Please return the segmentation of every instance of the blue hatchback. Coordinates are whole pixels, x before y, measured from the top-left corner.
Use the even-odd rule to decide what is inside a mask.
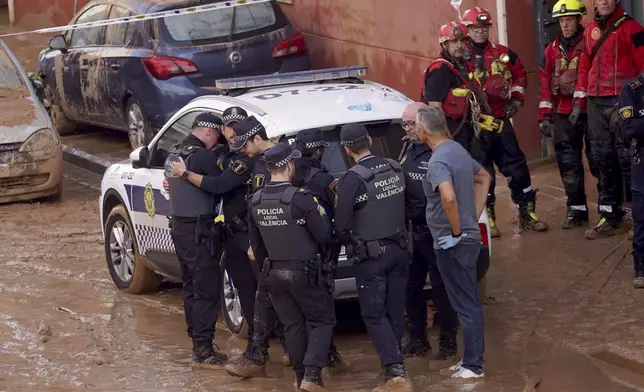
[[[196,96],[213,93],[216,79],[305,70],[311,69],[310,56],[303,35],[294,29],[275,0],[232,7],[220,8],[193,14],[187,14],[160,19],[73,30],[52,38],[47,49],[40,53],[38,71],[46,86],[46,96],[51,104],[50,114],[60,133],[70,133],[77,123],[91,124],[128,132],[131,145],[135,148],[148,143],[171,116]],[[72,20],[72,25],[220,2],[215,0],[95,0],[87,4]]]

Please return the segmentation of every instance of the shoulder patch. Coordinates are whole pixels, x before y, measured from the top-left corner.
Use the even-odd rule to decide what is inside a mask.
[[[642,84],[640,80],[638,79],[634,79],[628,82],[628,83],[631,88],[632,89],[636,89],[642,86]]]
[[[624,120],[626,120],[632,117],[633,115],[633,106],[626,106],[619,109],[619,116]]]
[[[240,175],[244,173],[248,170],[248,165],[247,167],[246,163],[241,160],[235,160],[232,165],[232,169],[234,173]]]
[[[255,189],[258,189],[263,187],[265,180],[265,176],[262,174],[256,174],[254,180],[254,185]]]
[[[399,163],[402,165],[405,164],[406,160],[407,162],[407,155],[405,152],[405,154],[402,158]]]

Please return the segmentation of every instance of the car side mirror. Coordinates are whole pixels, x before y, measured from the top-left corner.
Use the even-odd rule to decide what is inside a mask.
[[[130,153],[129,157],[132,165],[135,169],[147,167],[149,159],[149,151],[147,146],[139,147]]]
[[[68,52],[68,46],[64,35],[57,35],[53,37],[50,40],[48,45],[50,49],[55,50],[59,50],[64,54]]]

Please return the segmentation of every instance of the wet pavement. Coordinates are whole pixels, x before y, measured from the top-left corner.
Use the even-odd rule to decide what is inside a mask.
[[[191,344],[186,335],[179,290],[169,286],[154,295],[136,296],[119,293],[114,287],[107,271],[97,209],[97,200],[100,177],[65,164],[65,192],[61,203],[21,203],[0,206],[0,260],[2,271],[0,281],[0,390],[63,391],[76,389],[158,391],[291,391],[292,375],[280,364],[281,348],[277,342],[272,346],[268,378],[244,381],[233,378],[220,371],[192,370],[189,365]],[[583,229],[563,231],[556,227],[564,212],[563,196],[551,166],[532,172],[536,185],[540,188],[538,210],[553,228],[547,233],[516,233],[516,226],[511,223],[514,211],[506,186],[499,184],[498,218],[503,237],[493,241],[493,261],[487,286],[499,303],[486,306],[486,381],[471,385],[453,385],[437,372],[446,365],[421,358],[407,360],[408,368],[417,391],[533,391],[525,386],[540,381],[537,391],[628,391],[626,384],[644,387],[644,334],[641,307],[644,291],[636,292],[630,288],[631,260],[625,235],[591,242],[583,239]],[[367,391],[376,386],[379,363],[358,315],[356,303],[338,305],[337,345],[353,371],[327,380],[330,390]],[[234,356],[240,354],[246,342],[229,334],[222,323],[217,332],[217,345]],[[437,347],[435,328],[431,331],[433,347]]]

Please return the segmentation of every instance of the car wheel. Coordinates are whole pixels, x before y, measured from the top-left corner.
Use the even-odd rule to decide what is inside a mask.
[[[159,287],[162,277],[147,267],[143,259],[138,252],[138,246],[130,219],[125,208],[121,205],[117,205],[109,213],[105,226],[105,246],[106,260],[109,272],[117,288],[127,293],[137,294],[154,291]]]
[[[128,129],[128,134],[132,150],[148,144],[154,138],[154,133],[148,121],[147,117],[143,111],[140,104],[134,98],[130,98],[126,107],[126,118]]]
[[[74,133],[77,127],[76,123],[68,119],[59,105],[55,104],[52,104],[49,110],[49,113],[52,120],[54,126],[58,132],[62,136],[69,135]]]
[[[241,336],[246,335],[248,330],[247,323],[244,317],[237,289],[226,270],[226,256],[224,252],[220,265],[221,279],[221,311],[228,328],[233,335]]]

